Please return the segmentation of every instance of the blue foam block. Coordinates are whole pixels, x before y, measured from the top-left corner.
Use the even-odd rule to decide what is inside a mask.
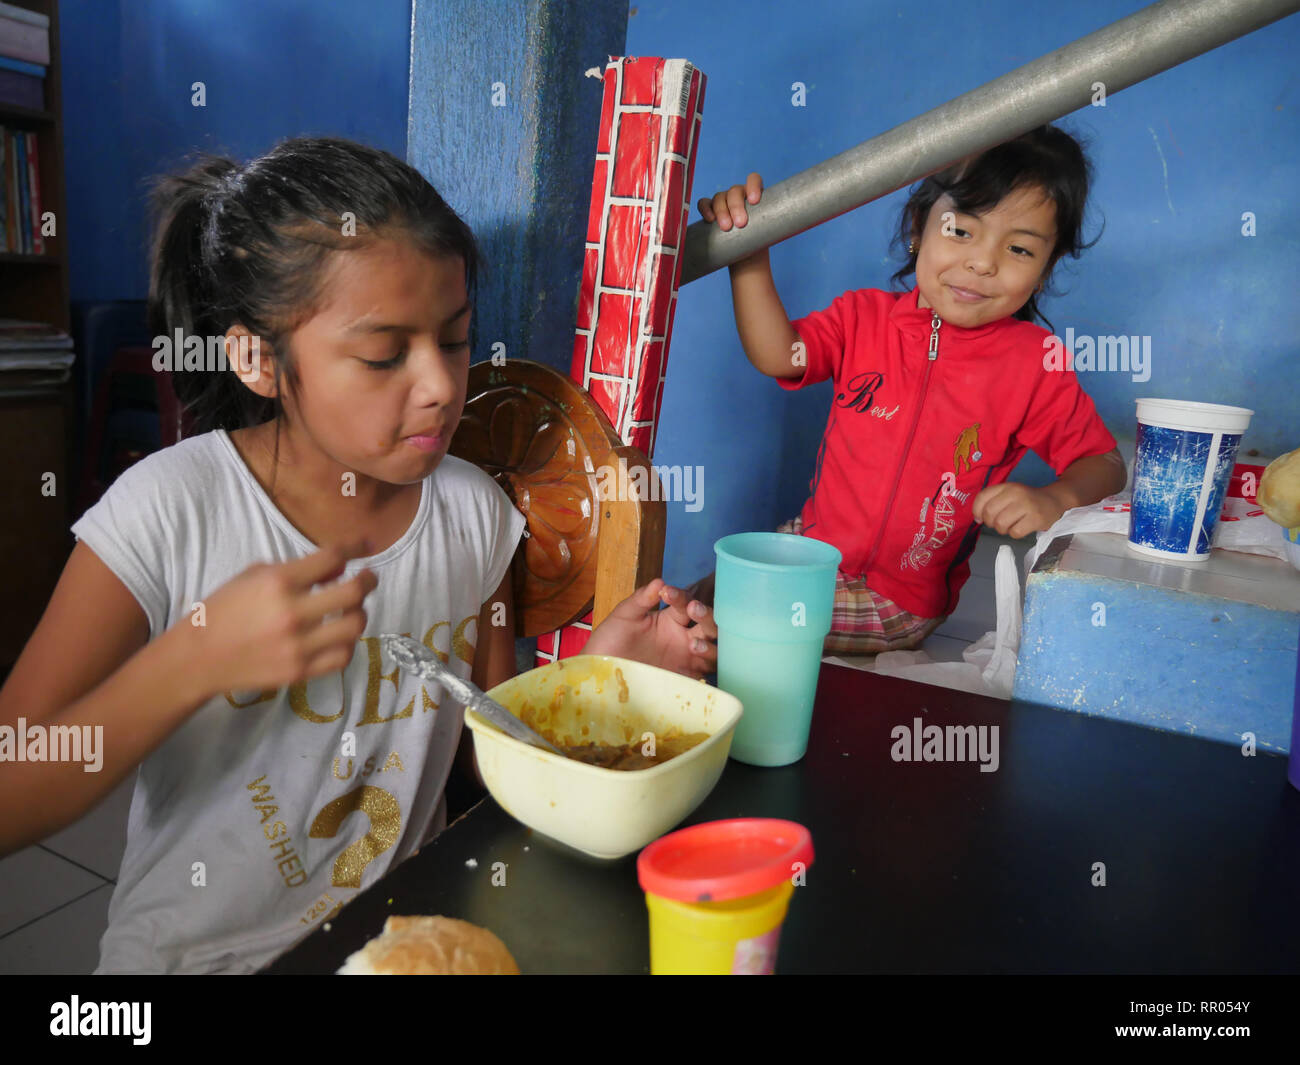
[[[1205,573],[1174,571],[1183,588],[1147,583],[1144,577],[1169,577],[1169,570],[1157,563],[1058,550],[1054,544],[1028,577],[1014,698],[1240,745],[1249,732],[1260,750],[1289,751],[1295,693],[1297,650],[1300,643],[1300,595],[1290,600],[1288,580],[1295,581],[1294,571],[1279,562],[1272,606],[1232,598],[1232,583]],[[1216,588],[1216,595],[1194,590],[1197,585]],[[1258,559],[1265,567],[1274,560]]]

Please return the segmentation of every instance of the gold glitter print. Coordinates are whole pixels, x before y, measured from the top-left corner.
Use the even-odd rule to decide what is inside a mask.
[[[368,815],[370,830],[360,839],[348,846],[335,860],[332,881],[335,886],[360,888],[364,870],[368,864],[394,844],[400,832],[402,820],[399,803],[388,791],[369,785],[364,785],[330,802],[317,813],[309,832],[310,838],[335,838],[343,821],[352,813],[358,811]]]

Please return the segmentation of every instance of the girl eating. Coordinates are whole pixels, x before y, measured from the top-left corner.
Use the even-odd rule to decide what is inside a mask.
[[[103,726],[104,762],[99,774],[58,763],[9,764],[0,776],[0,854],[36,841],[79,818],[137,767],[122,868],[113,894],[98,972],[249,972],[285,950],[436,834],[445,824],[444,789],[462,741],[462,709],[438,689],[384,661],[379,635],[400,632],[420,640],[460,674],[487,690],[515,672],[510,567],[525,521],[491,477],[446,453],[465,403],[477,256],[473,234],[418,171],[390,154],[338,139],[296,139],[243,166],[212,157],[158,184],[149,301],[152,333],[224,339],[232,366],[224,370],[177,372],[174,388],[194,416],[196,434],[129,467],[73,528],[78,540],[49,605],[0,694],[0,723]],[[698,677],[714,668],[716,632],[708,609],[657,579],[624,601],[593,634],[584,651],[634,658]]]

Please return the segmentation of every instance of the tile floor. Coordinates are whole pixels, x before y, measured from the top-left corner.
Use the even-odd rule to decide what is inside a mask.
[[[99,938],[107,926],[108,906],[125,844],[126,823],[134,780],[132,775],[83,819],[38,844],[0,860],[0,974],[90,974],[98,962]],[[1016,541],[985,534],[972,560],[972,577],[963,591],[958,611],[924,644],[924,649],[937,661],[962,661],[963,648],[996,626],[993,590],[993,565],[999,544],[1010,543],[1021,561],[1033,540]],[[869,669],[870,659],[854,662]]]

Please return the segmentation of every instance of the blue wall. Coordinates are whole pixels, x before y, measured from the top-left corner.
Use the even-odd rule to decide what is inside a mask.
[[[1072,115],[1065,126],[1088,140],[1097,170],[1091,233],[1106,225],[1102,241],[1057,276],[1062,294],[1044,303],[1056,327],[1089,334],[1149,335],[1153,346],[1151,379],[1142,385],[1121,374],[1084,374],[1084,383],[1114,432],[1132,437],[1134,397],[1146,395],[1237,403],[1258,411],[1244,446],[1271,455],[1299,445],[1300,400],[1291,363],[1300,314],[1294,295],[1300,221],[1294,195],[1300,160],[1295,111],[1300,83],[1289,73],[1300,50],[1300,18],[1292,17]],[[71,283],[73,300],[141,298],[146,290],[145,178],[176,165],[196,145],[249,158],[286,136],[309,133],[348,136],[406,156],[411,0],[64,0],[61,9]],[[1128,0],[1054,8],[1049,26],[1009,0],[984,5],[972,24],[969,4],[932,0],[920,26],[895,7],[838,0],[754,0],[715,19],[695,0],[639,0],[627,26],[626,54],[688,57],[709,78],[694,198],[759,172],[773,183],[1142,7]],[[711,542],[732,530],[772,527],[800,508],[829,403],[829,384],[789,396],[748,366],[736,336],[725,270],[683,288],[677,313],[656,463],[705,466],[705,507],[695,514],[671,503],[665,576],[684,582],[712,568]],[[889,237],[905,194],[900,192],[782,244],[772,254],[778,288],[792,317],[827,305],[846,288],[889,285]],[[544,332],[524,344],[531,356],[562,365],[573,334],[568,278],[536,289]],[[473,180],[435,176],[499,252],[516,224],[486,183],[472,204]],[[568,192],[532,171],[535,232],[546,233],[545,202],[568,196],[562,218],[584,210],[590,191],[590,163]],[[509,8],[476,4],[485,39]],[[544,167],[562,137],[535,144],[529,166]],[[578,93],[579,63],[570,76],[536,80]],[[529,323],[527,303],[497,311],[506,322]],[[207,83],[208,108],[191,108],[189,85]],[[468,141],[477,136],[470,116],[446,111]],[[1258,236],[1240,235],[1244,211],[1256,213]],[[807,107],[790,105],[795,80],[807,85]],[[1043,464],[1028,459],[1018,475],[1040,480]],[[530,272],[545,276],[548,257],[536,248]],[[594,99],[600,84],[582,79]]]
[[[475,360],[490,359],[496,342],[504,343],[506,357],[542,362],[567,374],[570,368],[603,85],[583,72],[604,67],[608,55],[623,53],[628,10],[625,0],[495,0],[416,0],[412,31],[408,157],[474,230],[485,260],[473,317]]]
[[[1295,279],[1300,256],[1300,209],[1295,198],[1300,159],[1296,112],[1300,97],[1294,58],[1300,51],[1300,18],[1294,16],[1108,98],[1107,107],[1078,111],[1061,124],[1089,141],[1097,172],[1090,231],[1103,239],[1056,277],[1060,295],[1042,304],[1059,332],[1151,336],[1153,372],[1145,384],[1113,372],[1080,376],[1115,435],[1133,437],[1135,397],[1156,396],[1237,404],[1257,410],[1243,447],[1274,455],[1300,445],[1300,394],[1294,362],[1300,318]],[[718,19],[702,16],[698,0],[639,0],[628,27],[627,54],[689,58],[709,77],[693,199],[729,186],[754,169],[774,183],[1145,6],[1132,0],[1050,6],[1051,18],[1037,19],[1026,5],[1003,0],[981,5],[973,22],[970,3],[930,0],[920,24],[899,5],[836,0],[754,0]],[[656,463],[705,466],[705,508],[694,514],[670,503],[665,576],[684,582],[712,568],[711,542],[730,531],[771,527],[799,511],[830,401],[829,383],[788,395],[750,367],[736,337],[726,270],[685,286],[679,295]],[[771,252],[776,284],[791,318],[825,306],[847,288],[890,286],[889,238],[906,195],[901,191],[782,244]],[[1039,482],[1047,467],[1030,458],[1017,477]],[[807,85],[807,107],[791,106],[793,81]],[[1244,211],[1255,212],[1258,236],[1241,236]]]
[[[334,135],[357,139],[405,158],[411,0],[185,0],[62,0],[60,11],[71,296],[73,300],[142,299],[147,292],[147,179],[182,164],[184,155],[195,148],[223,152],[243,161],[264,152],[285,136]],[[191,107],[191,84],[205,82],[207,107]]]

